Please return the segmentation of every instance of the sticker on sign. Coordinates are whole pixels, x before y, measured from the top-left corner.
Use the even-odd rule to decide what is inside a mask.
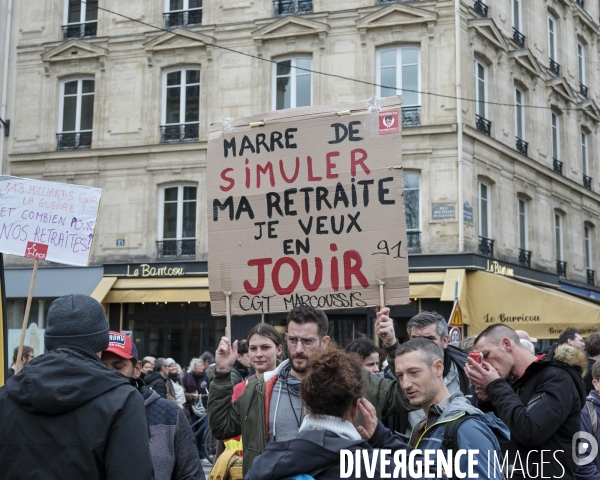
[[[7,176],[0,176],[0,252],[42,260],[46,260],[71,265],[86,266],[89,261],[102,189]]]
[[[399,129],[398,120],[399,117],[398,110],[389,111],[379,112],[379,131],[380,135],[393,134],[399,133]]]

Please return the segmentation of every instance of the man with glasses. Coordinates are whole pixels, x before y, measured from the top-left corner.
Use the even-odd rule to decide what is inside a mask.
[[[288,314],[286,340],[290,357],[271,372],[267,372],[248,384],[242,395],[232,403],[231,369],[237,357],[237,341],[232,345],[227,337],[222,338],[216,353],[216,367],[215,378],[211,385],[208,406],[209,422],[212,435],[218,439],[231,438],[242,434],[244,442],[243,474],[249,470],[254,458],[263,451],[267,442],[291,440],[297,436],[306,413],[299,395],[300,384],[308,372],[310,355],[326,350],[330,340],[328,333],[329,322],[325,313],[312,307],[303,305],[295,308]],[[364,371],[364,376],[367,387],[365,397],[375,406],[378,417],[399,414],[413,409],[396,381],[378,378]]]
[[[26,364],[31,361],[35,357],[33,348],[29,346],[24,345],[23,347],[19,371],[21,371]],[[8,369],[8,374],[6,380],[14,375],[16,371],[17,363],[18,350],[18,346],[14,348],[13,357],[13,362],[11,368]]]

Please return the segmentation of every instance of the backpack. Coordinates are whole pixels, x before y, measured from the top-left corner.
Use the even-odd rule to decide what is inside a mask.
[[[598,420],[597,417],[597,413],[594,405],[592,401],[588,400],[586,400],[586,405],[589,413],[591,424],[592,429],[592,433],[594,437],[596,436]]]

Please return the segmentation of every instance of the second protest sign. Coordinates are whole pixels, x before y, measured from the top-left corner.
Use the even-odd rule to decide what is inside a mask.
[[[210,260],[209,279],[212,314],[226,315],[225,292],[231,292],[231,314],[238,315],[283,312],[303,304],[323,309],[379,306],[380,295],[379,284],[385,282],[385,304],[408,304],[409,292],[401,153],[400,97],[390,97],[368,108],[367,102],[295,109],[242,118],[213,125],[208,150],[208,215]]]

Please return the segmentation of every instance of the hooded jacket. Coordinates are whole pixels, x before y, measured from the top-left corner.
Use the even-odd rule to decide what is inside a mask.
[[[501,480],[502,475],[499,467],[493,463],[494,451],[497,458],[501,458],[501,449],[499,441],[506,442],[510,439],[510,433],[506,425],[492,413],[484,413],[472,405],[470,401],[460,392],[456,392],[450,395],[450,404],[442,412],[436,404],[430,408],[427,429],[417,438],[419,424],[414,427],[409,443],[422,450],[437,450],[441,448],[445,431],[450,423],[457,420],[465,415],[469,415],[469,419],[464,421],[459,427],[457,433],[458,448],[466,450],[477,449],[480,453],[473,458],[479,463],[472,469],[476,476],[464,478],[494,479]],[[460,468],[463,473],[468,473],[468,457],[464,454],[460,459]],[[488,463],[491,467],[488,473]]]
[[[37,479],[101,480],[154,479],[149,445],[148,430],[144,410],[143,398],[123,375],[106,367],[93,352],[59,347],[34,359],[17,375],[11,377],[0,391],[0,460],[2,480]]]
[[[565,344],[558,346],[552,345],[531,364],[527,368],[522,376],[510,383],[503,379],[497,379],[487,386],[486,391],[490,402],[480,402],[480,408],[485,411],[492,410],[508,427],[511,433],[511,440],[506,444],[502,445],[504,452],[508,452],[508,465],[514,468],[512,478],[517,479],[531,477],[537,467],[539,478],[546,476],[570,480],[574,478],[574,463],[572,459],[572,442],[574,434],[579,431],[581,410],[585,404],[585,386],[583,378],[587,364],[585,353],[571,346]]]
[[[183,410],[173,403],[160,397],[156,391],[152,391],[142,385],[139,390],[143,396],[149,432],[151,438],[150,447],[156,480],[171,480],[172,478],[190,480],[205,480],[205,475],[199,457],[193,432]]]
[[[354,461],[346,462],[346,469],[352,464],[353,470],[349,478],[371,479],[387,478],[381,474],[386,473],[389,479],[395,468],[394,459],[394,451],[405,450],[407,459],[413,448],[404,443],[401,439],[379,423],[371,439],[367,442],[363,440],[353,440],[341,437],[332,432],[324,430],[305,430],[300,432],[297,438],[288,441],[269,443],[262,454],[255,459],[250,470],[245,476],[245,480],[278,480],[291,477],[296,475],[307,474],[318,480],[340,480],[341,466],[342,459],[340,453],[341,449],[353,452],[360,451],[360,456],[367,454],[369,459],[376,458],[374,472],[367,472],[366,464],[362,461],[360,471],[355,470]],[[380,449],[390,449],[384,455],[388,463],[383,473],[381,469],[381,456]],[[406,476],[401,478],[413,479],[406,471]]]
[[[600,455],[596,455],[592,462],[585,465],[577,465],[575,469],[575,480],[596,480],[600,479]],[[600,397],[596,391],[592,389],[586,400],[592,402],[594,408],[596,412],[596,429],[595,438],[598,445],[600,445],[600,428],[597,427],[600,422]],[[582,408],[580,423],[580,431],[593,435],[592,423],[587,405]],[[592,446],[590,442],[586,442],[587,446],[584,451],[577,450],[578,457],[581,459],[587,459],[592,452]]]
[[[231,382],[231,372],[215,371],[215,378],[211,383],[211,388],[208,403],[209,426],[213,437],[220,440],[236,437],[241,434],[244,442],[243,470],[244,474],[248,471],[254,458],[263,451],[268,441],[268,430],[269,408],[272,393],[280,372],[290,361],[286,360],[279,365],[276,370],[265,373],[256,380],[249,382],[241,396],[232,402],[233,386]],[[398,382],[377,378],[365,371],[364,377],[367,385],[364,396],[376,407],[378,419],[383,415],[393,415],[414,410],[401,389]]]

